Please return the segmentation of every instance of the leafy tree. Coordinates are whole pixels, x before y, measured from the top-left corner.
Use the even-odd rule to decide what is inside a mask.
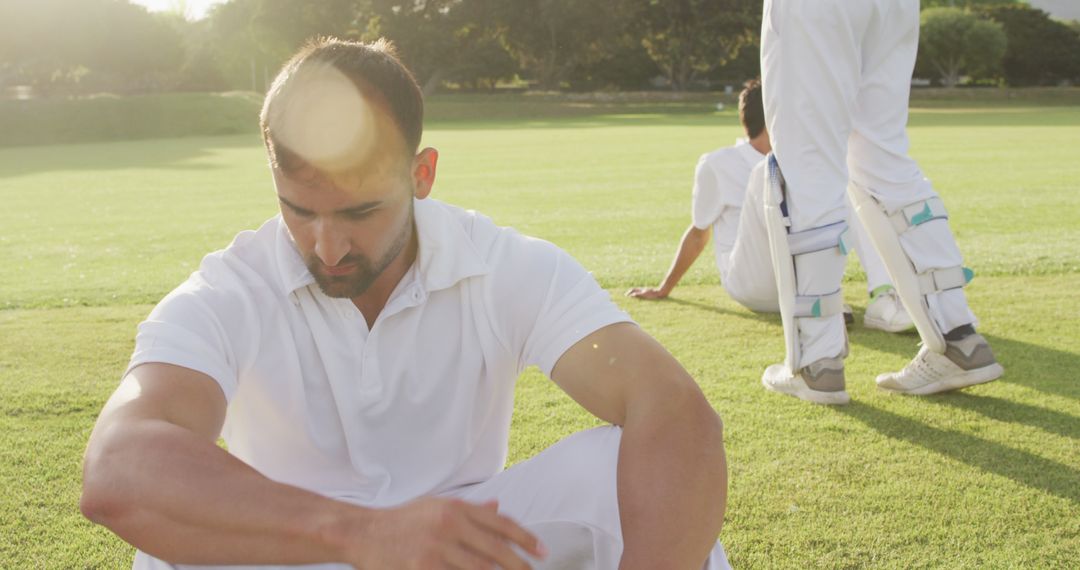
[[[541,88],[558,89],[569,79],[572,71],[594,64],[607,58],[619,44],[630,24],[637,15],[640,0],[606,0],[602,2],[577,0],[506,0],[492,3],[507,45],[518,60],[525,72],[538,81]]]
[[[1080,34],[1066,24],[1052,19],[1046,12],[1023,5],[1004,5],[985,8],[982,12],[1003,26],[1008,39],[1008,45],[1002,64],[1006,81],[1011,85],[1051,85],[1080,78]]]
[[[922,0],[921,5],[922,9],[937,7],[976,8],[976,7],[1002,5],[1020,4],[1023,0]]]
[[[254,0],[250,23],[251,36],[262,52],[275,62],[275,67],[286,60],[310,39],[316,36],[333,36],[344,37],[358,34],[360,6],[356,0],[320,0],[316,2],[297,2],[293,0]]]
[[[0,4],[0,56],[9,81],[34,85],[40,94],[59,94],[97,89],[123,91],[170,87],[166,76],[180,67],[184,56],[182,38],[165,18],[150,14],[143,7],[111,0],[8,0]]]
[[[82,2],[88,9],[87,17],[78,24],[87,35],[85,44],[78,47],[90,48],[79,54],[70,54],[72,61],[90,69],[88,83],[103,89],[112,88],[119,91],[139,90],[160,90],[173,87],[170,76],[176,72],[184,62],[185,54],[182,36],[170,22],[174,16],[166,14],[151,14],[143,7],[123,2]]]
[[[205,40],[212,60],[229,88],[258,91],[266,88],[265,81],[259,81],[259,72],[270,66],[271,57],[266,54],[254,37],[251,24],[255,14],[258,0],[231,0],[213,7],[205,20],[204,28]],[[268,75],[268,71],[263,71],[262,75]]]
[[[762,2],[758,0],[644,0],[643,15],[641,19],[642,43],[650,56],[667,78],[674,89],[685,89],[692,80],[734,59],[744,47],[754,45],[760,29]]]
[[[962,76],[988,77],[998,72],[1007,44],[1006,35],[1000,24],[980,17],[971,12],[957,8],[942,7],[922,10],[919,55],[923,69],[930,68],[938,74],[943,85],[952,87],[958,84]]]
[[[453,81],[475,89],[483,86],[492,87],[498,79],[511,76],[518,68],[503,42],[501,32],[490,8],[494,0],[371,0],[373,18],[368,22],[366,36],[370,38],[383,36],[394,41],[401,57],[417,77],[426,92],[431,93],[442,81]]]
[[[575,67],[569,74],[570,89],[581,91],[591,91],[609,89],[643,90],[651,88],[651,80],[662,73],[641,42],[640,35],[628,31],[616,44],[606,57]]]

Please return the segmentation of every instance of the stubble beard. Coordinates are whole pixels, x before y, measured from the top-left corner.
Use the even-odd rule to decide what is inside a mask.
[[[363,255],[347,256],[340,261],[339,265],[356,264],[356,269],[352,274],[337,276],[328,275],[321,272],[322,262],[315,254],[307,255],[306,264],[317,284],[324,294],[332,298],[355,298],[364,294],[386,269],[402,252],[408,244],[414,228],[414,206],[410,200],[408,221],[402,228],[388,250],[375,263]]]

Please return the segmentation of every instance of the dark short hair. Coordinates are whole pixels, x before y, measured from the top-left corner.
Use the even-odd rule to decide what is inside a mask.
[[[346,76],[368,100],[388,114],[398,128],[408,150],[415,154],[418,150],[422,134],[423,112],[423,100],[421,91],[414,77],[397,56],[393,43],[382,38],[371,43],[347,41],[331,37],[320,37],[309,42],[283,66],[267,93],[260,116],[260,127],[272,164],[290,171],[298,157],[274,138],[269,123],[270,111],[277,97],[303,67],[313,64],[327,64]]]
[[[759,79],[753,79],[746,82],[743,89],[739,95],[739,117],[750,138],[756,138],[766,127],[762,95],[761,83]]]

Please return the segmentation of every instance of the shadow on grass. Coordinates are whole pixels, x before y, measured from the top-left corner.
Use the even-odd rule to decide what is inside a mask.
[[[1048,394],[1073,399],[1080,399],[1080,384],[1074,380],[1075,371],[1080,370],[1080,354],[1074,353],[998,336],[984,332],[997,358],[1005,368],[1005,375],[998,381],[1019,385]],[[918,350],[919,336],[913,332],[893,334],[867,329],[861,325],[862,317],[861,311],[855,310],[856,324],[848,328],[848,332],[853,354],[858,355],[859,346],[896,355],[906,360],[914,357]],[[733,310],[707,303],[670,297],[664,301],[729,317],[772,323],[778,327],[777,334],[782,334],[779,329],[781,323],[779,314],[767,313],[756,313],[744,310]],[[1003,406],[1014,404],[1016,416],[1031,418],[1039,417],[1042,409],[995,399],[999,404],[980,406],[977,411],[1004,421],[1011,421]],[[1066,435],[1078,438],[1079,426]],[[1073,425],[1080,423],[1080,419],[1069,418]],[[1057,412],[1047,411],[1051,416]],[[1052,423],[1056,420],[1045,420]]]
[[[165,170],[213,170],[221,167],[197,161],[213,155],[213,149],[252,147],[260,149],[261,145],[258,135],[229,135],[222,136],[79,143],[43,146],[0,147],[0,179],[44,172],[121,170],[132,169]]]
[[[997,421],[1031,426],[1069,438],[1080,439],[1080,418],[1048,408],[1030,405],[990,396],[971,394],[963,391],[924,400],[936,405],[973,412]]]
[[[651,302],[668,302],[701,310],[708,311],[722,315],[758,321],[759,322],[775,322],[779,327],[780,323],[780,317],[778,313],[763,313],[753,312],[745,309],[739,310],[733,310],[720,306],[691,300],[669,297],[660,301],[648,301]]]
[[[1073,353],[984,333],[998,360],[1005,368],[1005,374],[999,381],[1019,385],[1048,394],[1074,399],[1080,399],[1080,384],[1074,381],[1074,371],[1080,370],[1080,354]],[[861,346],[907,358],[913,357],[917,351],[918,336],[911,334],[896,335],[854,327],[849,333],[849,342],[855,346]],[[857,355],[858,347],[852,350]]]
[[[887,437],[916,445],[969,465],[980,470],[1008,478],[1022,485],[1080,504],[1080,471],[1066,465],[980,438],[954,431],[942,430],[894,413],[858,402],[853,402],[847,406],[836,408],[838,413],[854,418]],[[926,399],[935,400],[940,397]]]

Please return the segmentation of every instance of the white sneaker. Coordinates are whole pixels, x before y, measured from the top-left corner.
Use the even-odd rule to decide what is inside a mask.
[[[1003,368],[996,360],[985,338],[978,334],[972,334],[959,341],[947,341],[945,354],[934,353],[923,346],[913,360],[900,372],[883,374],[877,377],[876,382],[879,388],[895,392],[914,395],[925,395],[954,390],[995,380],[1003,374]]]
[[[784,364],[775,364],[768,367],[762,377],[762,383],[766,389],[796,397],[809,402],[830,405],[843,405],[849,403],[850,398],[845,388],[843,357],[821,359],[801,369],[794,376]]]
[[[904,307],[895,290],[891,288],[874,296],[868,305],[864,314],[864,324],[866,328],[876,329],[892,333],[896,333],[914,329],[914,324]]]

